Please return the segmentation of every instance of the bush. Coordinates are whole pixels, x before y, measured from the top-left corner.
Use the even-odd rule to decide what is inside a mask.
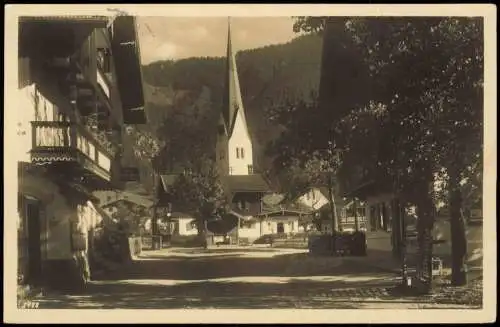
[[[254,241],[253,244],[270,244],[272,243],[274,239],[274,235],[272,234],[266,234],[264,235],[263,235]]]
[[[324,235],[312,235],[309,237],[308,248],[309,248],[309,252],[313,254],[324,255],[329,255],[333,253],[334,246],[332,235],[326,235],[322,234]]]
[[[357,256],[365,256],[367,255],[367,251],[366,234],[363,232],[358,232],[360,231],[356,232],[352,235],[351,252],[351,254]]]
[[[310,235],[308,245],[310,253],[323,255],[346,254],[357,256],[365,256],[367,251],[366,242],[366,234],[363,232],[347,233],[349,232],[338,232],[332,235]]]
[[[206,240],[204,236],[202,235],[173,235],[170,240],[170,244],[171,246],[182,247],[202,247],[206,245]]]

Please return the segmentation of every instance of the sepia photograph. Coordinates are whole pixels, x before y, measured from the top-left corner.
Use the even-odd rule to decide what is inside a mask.
[[[444,322],[446,316],[456,322],[484,322],[496,320],[496,19],[495,6],[473,5],[411,6],[355,6],[273,5],[112,5],[10,5],[6,10],[6,57],[4,169],[4,274],[6,322],[38,321],[51,322],[73,321],[86,322],[177,322],[178,318],[184,322],[266,322]],[[131,319],[108,309],[128,309]]]

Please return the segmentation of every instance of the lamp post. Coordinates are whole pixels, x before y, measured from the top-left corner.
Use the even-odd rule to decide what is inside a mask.
[[[159,187],[158,183],[162,181],[158,181],[159,177],[156,171],[153,168],[154,188],[156,202],[153,208],[152,227],[152,249],[155,250],[161,248],[161,236],[159,235],[158,228],[158,208],[160,205],[160,198]]]

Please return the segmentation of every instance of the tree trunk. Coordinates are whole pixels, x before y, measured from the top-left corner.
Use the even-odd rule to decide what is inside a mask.
[[[331,215],[332,215],[332,234],[334,231],[338,231],[338,218],[336,212],[336,206],[334,197],[333,184],[332,177],[330,173],[328,180],[329,199]]]
[[[432,246],[433,238],[432,231],[434,223],[434,219],[433,200],[431,196],[433,188],[431,183],[432,179],[428,179],[419,187],[417,186],[418,191],[417,208],[417,227],[419,251],[419,261],[417,265],[417,272],[418,278],[424,288],[423,290],[426,292],[430,291],[432,279]]]
[[[204,233],[205,226],[204,219],[200,217],[196,217],[196,222],[197,232],[198,236],[202,236]]]
[[[204,222],[203,231],[203,243],[204,249],[207,249],[208,247],[207,236],[208,234],[207,221],[205,218]]]
[[[157,244],[156,239],[159,233],[158,232],[158,227],[157,208],[156,203],[153,208],[153,214],[151,228],[152,226],[152,246],[153,250],[157,250],[159,246],[158,245],[160,244]]]
[[[393,253],[394,257],[401,258],[402,252],[402,227],[403,225],[401,220],[402,218],[401,216],[400,203],[398,198],[393,199],[391,207],[392,211],[392,221],[393,225],[392,225]]]
[[[239,245],[240,233],[240,226],[241,222],[239,217],[238,216],[237,228],[236,233],[237,231],[236,239],[237,237],[236,243],[237,241],[237,245]]]
[[[467,249],[466,228],[464,218],[462,214],[462,196],[460,188],[458,174],[450,174],[449,193],[450,230],[451,234],[452,260],[452,285],[458,286],[467,285],[467,272],[466,265]]]
[[[206,238],[207,234],[206,225],[206,220],[205,218],[201,216],[195,215],[196,219],[197,235],[200,240],[202,240],[203,247],[206,249],[208,245],[207,242]]]

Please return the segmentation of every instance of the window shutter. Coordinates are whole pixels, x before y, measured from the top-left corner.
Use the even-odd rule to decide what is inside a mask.
[[[143,90],[139,46],[136,35],[135,20],[134,16],[119,16],[114,20],[113,27],[112,52],[115,65],[117,85],[120,92],[120,96],[123,110],[123,120],[125,124],[146,124],[146,117],[144,107],[145,106]]]

